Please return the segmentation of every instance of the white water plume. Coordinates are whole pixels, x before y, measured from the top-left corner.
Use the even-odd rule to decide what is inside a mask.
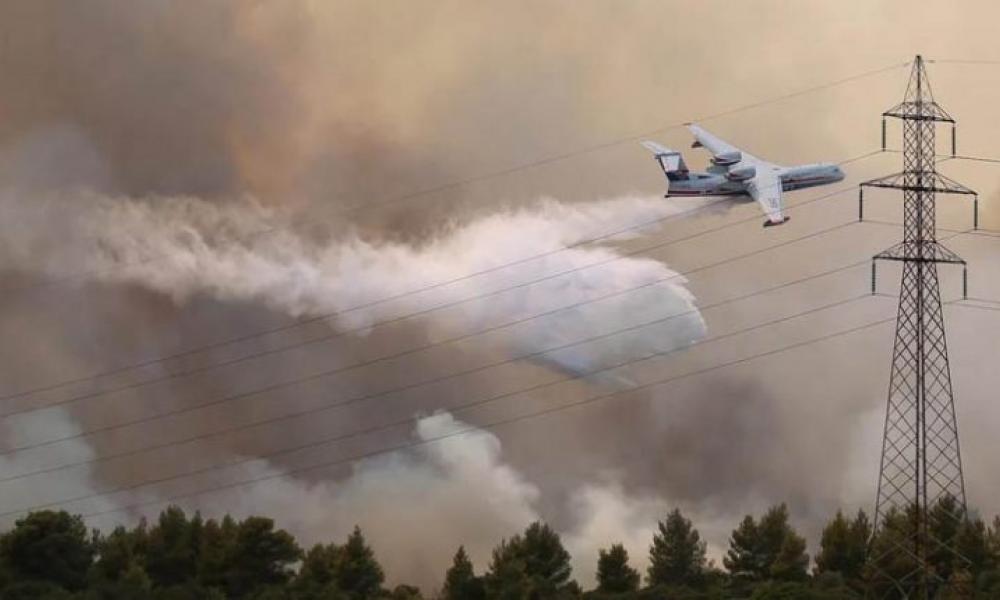
[[[504,327],[488,340],[489,347],[507,347],[514,356],[533,355],[557,347],[566,348],[537,359],[574,373],[589,372],[606,364],[684,346],[704,336],[704,324],[681,277],[661,263],[640,255],[626,256],[610,245],[683,210],[678,205],[658,198],[629,197],[577,204],[543,200],[527,208],[506,210],[466,223],[448,225],[439,235],[421,244],[366,240],[353,233],[321,242],[301,235],[276,214],[250,201],[211,203],[192,198],[120,199],[89,194],[65,195],[26,207],[5,202],[9,228],[18,231],[7,239],[16,268],[42,269],[51,274],[138,285],[169,295],[180,303],[195,295],[207,295],[220,300],[259,303],[292,316],[329,316],[335,327],[362,335],[379,323],[419,313],[435,340]],[[70,223],[45,218],[70,207]],[[594,344],[565,347],[592,336],[602,338]],[[629,329],[623,335],[608,335],[620,329]]]

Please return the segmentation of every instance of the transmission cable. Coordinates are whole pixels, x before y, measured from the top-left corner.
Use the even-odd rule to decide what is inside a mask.
[[[0,513],[0,518],[75,502],[105,497],[111,494],[124,492],[233,467],[333,443],[413,424],[415,419],[410,417],[405,419],[349,433],[329,439],[316,441],[250,458],[244,458],[221,465],[214,465],[178,474],[151,479],[144,482]],[[636,391],[739,364],[758,358],[809,345],[813,343],[894,320],[894,316],[869,324],[735,360],[718,365],[636,386],[620,391],[585,399],[473,428],[467,431],[486,429],[511,422],[524,420]],[[816,307],[702,341],[697,345],[725,339],[822,311],[856,302],[871,296],[865,293]],[[451,408],[449,412],[458,413],[499,400],[505,397],[522,394],[562,382],[542,384],[507,394]],[[651,353],[642,358],[626,361],[620,364],[593,372],[589,376],[682,351],[688,348],[675,348],[671,350]],[[331,466],[348,461],[341,460],[282,471],[282,477],[326,466]],[[240,482],[241,485],[273,478],[279,475],[269,475],[265,477]],[[367,453],[363,457],[399,450],[396,446],[390,450],[380,450],[374,453]],[[155,503],[176,500],[175,498],[159,499]],[[114,512],[136,507],[117,507]],[[349,461],[356,460],[361,457],[352,457]],[[83,516],[97,516],[92,513]],[[449,434],[438,439],[455,435]]]
[[[499,325],[494,325],[478,331],[464,334],[361,362],[325,370],[313,374],[218,398],[195,406],[180,408],[119,423],[100,427],[76,434],[20,446],[7,448],[0,456],[23,450],[48,446],[58,443],[145,423],[156,421],[164,418],[197,411],[207,407],[272,391],[390,360],[418,353],[441,345],[455,343],[569,310],[658,285],[706,270],[781,248],[805,240],[820,236],[856,224],[857,221],[852,220],[808,234],[750,252],[697,267],[686,271],[633,286],[518,319]],[[55,405],[49,405],[44,408],[50,408]]]
[[[896,317],[891,317],[750,356],[593,398],[588,398],[551,408],[445,434],[346,458],[283,471],[277,473],[187,493],[107,510],[82,514],[85,518],[140,508],[237,487],[342,464],[427,444],[471,432],[493,429],[506,424],[522,421],[675,381],[817,343],[893,321]],[[411,424],[415,421],[411,419],[378,426],[331,439],[311,442],[307,445],[226,464],[214,466],[88,495],[0,513],[0,517],[6,517],[32,510],[54,507],[67,503],[82,501],[198,475],[207,472],[228,468],[346,439]],[[695,345],[716,341],[831,308],[852,303],[874,295],[864,294],[807,310],[702,341]],[[448,408],[449,412],[459,412],[509,396],[518,395],[565,382],[554,381],[465,405]],[[676,348],[668,351],[658,352],[611,367],[606,367],[585,376],[591,376],[601,372],[614,370],[623,366],[678,352],[687,348]],[[865,264],[861,261],[830,271],[834,272]],[[824,275],[819,274],[805,279],[815,278]]]
[[[702,313],[706,311],[839,273],[865,265],[868,261],[860,261],[783,283],[656,319],[556,346],[539,351],[508,358],[472,368],[402,385],[375,393],[352,397],[335,402],[294,412],[158,444],[105,455],[72,463],[68,463],[0,478],[0,483],[8,482],[69,469],[133,456],[262,427],[334,410],[347,406],[455,379],[524,360],[539,358],[552,353],[668,322],[683,317]],[[553,385],[591,376],[593,373],[584,373],[547,383]]]
[[[886,318],[832,333],[708,367],[634,386],[628,389],[583,399],[528,413],[454,431],[448,433],[338,459],[301,467],[281,470],[274,473],[201,489],[195,491],[108,509],[81,514],[82,517],[93,517],[125,511],[129,511],[225,490],[345,464],[381,455],[426,445],[469,433],[491,430],[510,424],[529,420],[621,396],[626,394],[653,388],[680,380],[747,363],[762,358],[801,348],[875,327],[896,320],[895,315]],[[162,478],[131,486],[120,488],[112,492],[99,493],[0,513],[0,518],[21,514],[29,511],[55,507],[68,503],[104,497],[112,493],[118,493],[161,483],[173,479],[188,477],[193,474],[184,474],[174,478]],[[868,297],[866,294],[842,302],[855,302]],[[414,420],[409,419],[394,426],[412,424]]]

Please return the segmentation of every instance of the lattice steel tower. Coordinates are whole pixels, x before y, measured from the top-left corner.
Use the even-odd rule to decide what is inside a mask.
[[[863,216],[863,192],[865,187],[895,188],[904,191],[904,240],[872,258],[872,291],[875,292],[875,265],[878,260],[902,261],[902,276],[875,514],[875,533],[870,550],[868,568],[869,596],[880,598],[933,598],[944,586],[957,586],[966,560],[954,549],[955,533],[966,520],[966,500],[937,269],[937,262],[963,265],[963,284],[965,288],[965,261],[936,240],[935,193],[952,193],[976,195],[973,191],[936,172],[935,127],[940,122],[952,124],[951,151],[955,154],[955,121],[934,101],[922,58],[916,56],[903,102],[882,114],[882,144],[885,148],[885,117],[901,119],[903,127],[903,172],[862,183],[859,193],[859,217]]]

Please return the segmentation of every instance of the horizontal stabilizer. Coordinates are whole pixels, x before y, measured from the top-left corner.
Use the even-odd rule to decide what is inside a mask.
[[[647,149],[652,152],[655,156],[665,174],[669,176],[674,173],[688,173],[687,167],[680,152],[675,151],[656,142],[650,141],[644,141],[640,143]]]

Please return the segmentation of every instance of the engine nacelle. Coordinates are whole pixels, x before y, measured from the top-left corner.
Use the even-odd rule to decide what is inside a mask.
[[[726,177],[729,181],[745,181],[753,178],[756,174],[756,168],[753,166],[748,166],[735,169],[732,169],[727,172]]]
[[[733,151],[731,152],[726,152],[712,157],[711,162],[718,166],[729,166],[738,163],[743,159],[740,151]]]

